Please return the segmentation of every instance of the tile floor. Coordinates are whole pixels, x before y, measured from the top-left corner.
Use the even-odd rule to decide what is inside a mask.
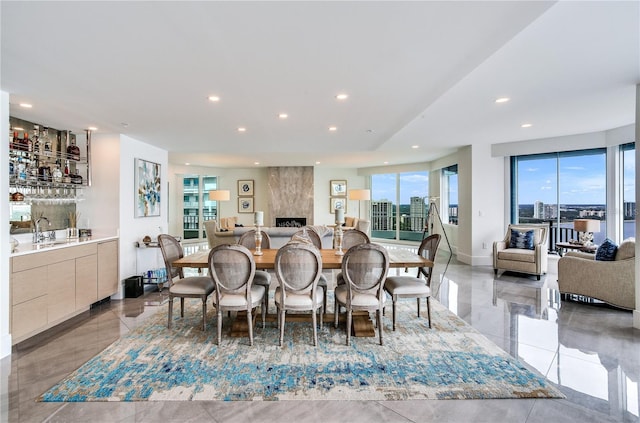
[[[485,422],[582,422],[639,421],[640,331],[632,328],[632,313],[611,308],[559,300],[555,260],[551,259],[551,271],[541,280],[511,273],[494,276],[491,267],[471,267],[452,260],[447,266],[448,255],[438,256],[433,286],[439,300],[503,349],[543,374],[567,396],[567,400],[550,400],[347,401],[86,403],[37,403],[33,399],[158,310],[164,296],[149,287],[143,297],[111,302],[97,307],[60,327],[18,345],[11,356],[0,361],[0,418],[2,422],[189,422],[277,422],[286,420],[293,422]]]

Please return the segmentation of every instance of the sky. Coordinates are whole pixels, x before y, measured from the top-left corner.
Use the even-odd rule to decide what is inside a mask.
[[[423,172],[400,173],[400,184],[401,188],[400,195],[400,204],[410,204],[410,198],[415,196],[420,197],[428,197],[428,171]],[[396,173],[390,174],[378,174],[372,176],[372,200],[377,201],[385,199],[392,201],[395,205],[396,193]]]
[[[537,201],[541,201],[546,204],[552,204],[558,202],[562,204],[587,204],[604,205],[606,201],[606,155],[602,153],[597,155],[563,156],[558,160],[551,158],[520,160],[518,167],[518,204],[532,204]],[[624,201],[635,201],[635,151],[625,152],[624,161]]]

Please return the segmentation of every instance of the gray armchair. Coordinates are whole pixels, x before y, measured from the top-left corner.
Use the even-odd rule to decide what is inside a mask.
[[[536,275],[539,281],[541,276],[547,272],[548,264],[548,248],[547,243],[549,227],[547,224],[510,224],[506,232],[505,238],[501,241],[494,242],[493,249],[493,266],[495,275],[499,269]],[[533,249],[513,248],[509,248],[512,230],[525,231],[534,230]]]
[[[576,294],[594,298],[624,309],[635,309],[635,239],[630,239],[622,242],[619,246],[614,261],[597,261],[594,254],[578,252],[569,252],[558,261],[558,284],[560,293]]]

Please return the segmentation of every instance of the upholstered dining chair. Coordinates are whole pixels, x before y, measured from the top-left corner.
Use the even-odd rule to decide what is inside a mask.
[[[399,298],[416,298],[417,302],[417,316],[420,317],[420,299],[426,298],[428,320],[429,328],[431,328],[431,312],[430,308],[432,268],[426,267],[419,267],[417,277],[401,275],[403,276],[388,276],[384,284],[385,291],[392,297],[392,313],[393,329],[395,332],[396,326],[396,303]],[[433,234],[423,239],[418,250],[418,254],[434,262],[439,243],[441,239],[441,234]]]
[[[255,263],[252,253],[245,246],[224,244],[212,249],[208,255],[208,264],[209,272],[216,286],[215,294],[213,296],[213,303],[217,311],[217,341],[219,346],[221,342],[222,322],[222,311],[246,311],[250,344],[253,345],[253,327],[252,310],[262,303],[262,320],[264,328],[266,317],[266,306],[263,301],[265,294],[264,286],[253,283],[255,272]]]
[[[184,298],[200,298],[202,301],[202,331],[206,330],[206,323],[207,297],[215,290],[215,285],[210,276],[200,276],[184,277],[183,269],[172,265],[173,262],[183,257],[184,253],[182,246],[176,238],[167,234],[160,234],[158,237],[158,243],[160,247],[167,272],[170,285],[169,290],[168,307],[168,328],[171,329],[173,317],[173,301],[174,297],[180,298],[181,310],[181,317],[184,318]]]
[[[346,251],[353,246],[371,242],[369,236],[365,233],[357,229],[351,229],[344,232],[343,236],[342,249]],[[341,272],[336,275],[336,285],[341,285],[345,282]]]
[[[321,239],[319,235],[315,230],[305,227],[304,227],[293,234],[291,241],[303,241],[307,240],[319,250],[323,249],[322,248],[322,243]],[[327,307],[327,299],[328,281],[325,275],[321,272],[320,278],[317,285],[322,287],[324,292],[323,299],[323,312],[326,313]]]
[[[376,311],[376,319],[380,345],[383,345],[383,336],[382,313],[386,297],[384,290],[384,282],[387,276],[389,265],[389,257],[385,248],[380,245],[372,243],[366,243],[351,247],[345,254],[342,261],[342,272],[345,283],[335,288],[336,305],[334,309],[334,326],[338,327],[338,310],[340,305],[344,306],[347,312],[346,333],[346,345],[350,344],[352,313],[355,310]]]
[[[317,332],[317,322],[316,313],[320,310],[320,325],[322,329],[323,317],[322,299],[324,288],[318,285],[322,269],[322,260],[318,249],[313,245],[300,242],[290,242],[278,250],[275,260],[274,268],[279,284],[275,291],[274,298],[278,314],[278,321],[280,332],[279,345],[283,346],[286,311],[311,311],[313,328],[313,345],[317,346],[318,341]]]
[[[271,281],[271,274],[265,270],[255,270],[254,283],[265,287],[265,305],[268,311],[268,304],[269,292]],[[241,235],[238,241],[238,244],[243,246],[250,250],[255,250],[256,246],[255,241],[255,234],[256,230],[252,229]],[[267,249],[271,249],[271,243],[269,235],[264,231],[261,230],[262,237],[261,248]]]

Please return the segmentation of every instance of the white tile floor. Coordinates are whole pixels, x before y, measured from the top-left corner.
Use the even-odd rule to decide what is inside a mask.
[[[491,267],[472,267],[453,261],[446,267],[447,254],[437,258],[433,286],[438,300],[509,353],[536,369],[560,387],[567,400],[338,401],[241,402],[67,403],[35,403],[34,398],[159,309],[163,296],[149,288],[143,297],[112,302],[96,308],[64,325],[16,346],[11,357],[0,361],[0,389],[1,421],[20,422],[54,421],[69,422],[94,421],[115,422],[175,422],[195,421],[230,422],[275,422],[284,421],[412,422],[425,421],[450,422],[576,422],[639,421],[640,331],[632,329],[632,312],[560,300],[557,290],[555,260],[551,260],[551,271],[541,280],[511,273],[494,276]]]

